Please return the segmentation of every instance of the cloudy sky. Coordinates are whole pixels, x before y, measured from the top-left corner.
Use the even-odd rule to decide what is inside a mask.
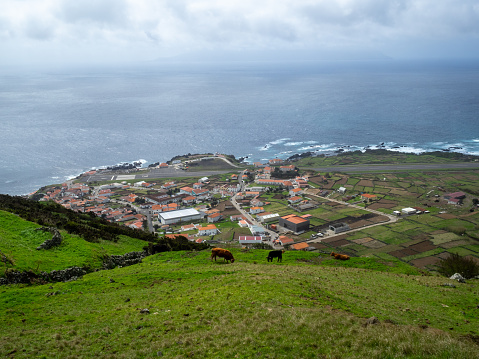
[[[0,64],[28,64],[32,63],[149,61],[157,58],[201,51],[278,51],[282,50],[355,51],[378,53],[395,58],[479,57],[479,0],[2,0],[0,14]]]

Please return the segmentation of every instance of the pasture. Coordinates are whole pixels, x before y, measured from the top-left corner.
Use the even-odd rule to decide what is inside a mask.
[[[370,258],[352,258],[348,261],[337,261],[328,256],[302,252],[285,252],[282,262],[267,263],[267,250],[233,251],[236,261],[232,264],[210,261],[211,251],[162,253],[146,258],[141,264],[88,274],[78,281],[35,286],[17,285],[1,287],[0,309],[4,314],[0,334],[0,356],[20,358],[192,358],[252,358],[292,358],[374,358],[397,357],[471,358],[479,355],[477,307],[479,284],[476,279],[464,284],[455,283],[456,288],[441,286],[449,280],[444,278],[418,275],[413,268],[398,261],[387,261]],[[380,322],[367,325],[367,319],[374,315]]]

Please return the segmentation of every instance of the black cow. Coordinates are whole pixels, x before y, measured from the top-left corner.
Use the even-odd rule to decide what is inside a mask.
[[[275,251],[270,251],[268,255],[267,260],[269,262],[274,260],[272,259],[278,257],[278,262],[281,261],[282,261],[282,255],[284,252],[284,250],[273,250]]]

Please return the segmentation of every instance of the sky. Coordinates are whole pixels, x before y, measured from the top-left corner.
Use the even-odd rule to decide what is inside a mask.
[[[268,53],[307,51],[316,51],[321,54],[334,53],[348,54],[361,53],[379,54],[393,58],[479,58],[479,0],[0,0],[0,65],[22,64],[91,63],[114,63],[146,61],[186,54],[231,52],[241,53],[252,51]]]

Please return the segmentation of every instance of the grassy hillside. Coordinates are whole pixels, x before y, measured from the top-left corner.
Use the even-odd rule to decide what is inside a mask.
[[[469,155],[453,152],[441,152],[441,151],[418,154],[405,153],[390,151],[381,149],[375,150],[368,150],[364,152],[359,151],[338,153],[336,156],[324,157],[305,157],[295,162],[296,167],[315,167],[337,165],[381,164],[436,163],[467,162],[477,160],[477,156]]]
[[[76,235],[69,234],[65,231],[60,231],[63,238],[62,244],[58,247],[47,250],[36,250],[36,248],[46,240],[52,237],[51,233],[36,230],[40,225],[25,220],[11,213],[0,210],[0,250],[7,259],[0,267],[0,276],[3,276],[7,268],[13,268],[20,271],[31,270],[37,273],[44,271],[48,271],[63,269],[73,266],[96,268],[101,267],[102,259],[105,255],[123,254],[134,251],[140,251],[148,243],[141,240],[120,235],[117,242],[101,240],[96,243],[91,243]]]
[[[470,358],[479,356],[478,335],[479,280],[461,284],[441,277],[417,275],[414,269],[398,261],[383,262],[377,259],[353,258],[347,262],[339,262],[316,253],[286,252],[281,263],[267,263],[265,250],[242,251],[233,249],[236,263],[210,262],[209,251],[163,253],[148,257],[141,264],[88,274],[80,281],[36,286],[14,285],[1,287],[0,306],[3,322],[0,328],[0,357],[31,358],[192,358],[401,358]],[[366,326],[366,318],[377,316],[379,323]],[[455,288],[442,286],[446,283],[454,284]],[[148,309],[150,314],[142,313],[141,309]]]

